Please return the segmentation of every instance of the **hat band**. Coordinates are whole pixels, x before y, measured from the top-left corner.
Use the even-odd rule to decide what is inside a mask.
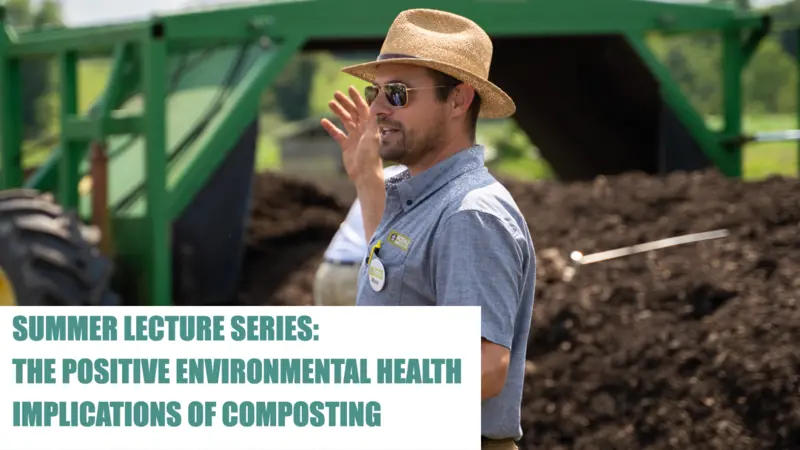
[[[382,53],[377,56],[376,62],[397,59],[418,59],[435,63],[437,62],[442,63],[442,61],[433,60],[428,58],[398,53]],[[480,73],[483,71],[479,68],[466,68],[467,71],[474,73]],[[480,76],[480,78],[484,79],[488,77],[483,76]]]
[[[377,59],[379,61],[383,60],[392,59],[410,58],[417,59],[417,57],[409,55],[394,53],[387,53],[385,54],[380,54]]]

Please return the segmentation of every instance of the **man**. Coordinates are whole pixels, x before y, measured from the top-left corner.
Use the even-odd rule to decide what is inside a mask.
[[[360,272],[357,305],[481,305],[482,327],[482,434],[485,447],[507,450],[518,448],[515,443],[521,436],[520,411],[528,336],[534,303],[535,255],[527,224],[509,192],[490,175],[484,165],[482,146],[474,144],[477,117],[508,117],[516,111],[512,99],[487,79],[493,50],[489,36],[472,21],[452,13],[426,9],[412,9],[398,15],[387,34],[377,61],[345,68],[345,72],[372,83],[366,88],[364,98],[351,86],[349,98],[338,91],[328,106],[342,119],[343,131],[324,119],[321,124],[340,145],[346,171],[356,187],[361,204],[366,237],[370,236],[370,252]],[[381,170],[383,159],[405,164],[408,170],[385,181]]]
[[[345,219],[335,234],[326,250],[322,261],[316,273],[313,292],[315,304],[319,306],[350,306],[355,304],[359,271],[361,265],[367,253],[367,242],[365,237],[360,203],[357,198],[352,205]],[[389,178],[407,169],[401,165],[394,165],[384,168],[384,177]]]

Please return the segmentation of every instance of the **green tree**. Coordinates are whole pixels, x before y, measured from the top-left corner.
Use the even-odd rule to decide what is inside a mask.
[[[755,113],[789,113],[794,112],[797,74],[794,62],[790,58],[780,47],[779,43],[775,37],[771,36],[763,41],[743,74],[743,89],[748,112]]]

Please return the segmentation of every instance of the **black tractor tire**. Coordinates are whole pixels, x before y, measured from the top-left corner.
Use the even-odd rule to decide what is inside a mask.
[[[101,254],[97,246],[99,242],[99,233],[82,222],[76,213],[65,210],[52,200],[52,196],[30,189],[0,190],[0,268],[12,287],[17,306],[115,306],[121,303],[118,295],[111,291],[110,282],[113,270],[113,263]]]

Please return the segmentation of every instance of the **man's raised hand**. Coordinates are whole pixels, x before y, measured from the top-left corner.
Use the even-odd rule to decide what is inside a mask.
[[[334,99],[327,103],[329,107],[342,123],[344,130],[340,129],[328,119],[322,119],[321,124],[328,134],[338,142],[341,148],[344,166],[349,178],[355,182],[366,172],[377,170],[382,170],[382,162],[378,154],[379,141],[376,122],[375,118],[370,116],[370,110],[365,100],[352,85],[348,91],[349,97],[338,91],[334,95]]]

